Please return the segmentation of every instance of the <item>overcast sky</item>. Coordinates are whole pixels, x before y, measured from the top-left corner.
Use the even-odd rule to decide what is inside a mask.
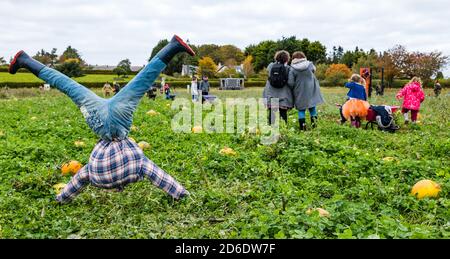
[[[42,48],[49,51],[56,46],[59,55],[69,45],[79,50],[83,57],[89,64],[108,65],[116,65],[121,59],[129,58],[133,65],[144,65],[157,41],[176,34],[194,44],[233,44],[243,49],[250,44],[269,39],[275,40],[294,35],[300,38],[306,37],[313,41],[317,40],[326,45],[328,53],[333,45],[340,45],[347,49],[354,49],[357,45],[365,50],[374,48],[378,51],[385,50],[397,44],[405,45],[410,50],[428,51],[439,50],[450,56],[450,11],[449,0],[370,0],[363,1],[349,0],[304,0],[300,1],[288,0],[243,0],[239,1],[225,0],[146,0],[0,0],[0,55],[7,60],[21,49],[33,55]],[[450,76],[450,68],[445,69],[446,76]]]

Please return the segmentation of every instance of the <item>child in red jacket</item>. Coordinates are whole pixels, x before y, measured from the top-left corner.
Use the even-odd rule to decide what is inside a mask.
[[[405,124],[409,124],[408,112],[411,111],[411,119],[414,124],[417,120],[417,116],[419,112],[421,104],[425,100],[425,95],[421,85],[422,85],[420,77],[413,77],[411,81],[406,85],[405,85],[403,89],[399,91],[396,97],[398,99],[404,98],[402,108],[402,112],[404,116],[405,120]]]

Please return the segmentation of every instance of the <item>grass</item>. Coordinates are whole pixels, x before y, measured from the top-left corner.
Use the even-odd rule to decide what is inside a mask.
[[[401,118],[397,118],[402,129],[394,134],[352,128],[337,124],[339,116],[335,103],[342,103],[346,92],[341,88],[323,88],[323,94],[327,102],[319,107],[319,127],[314,131],[299,132],[295,111],[289,113],[289,123],[281,129],[282,137],[278,143],[268,146],[261,145],[258,135],[244,134],[185,134],[172,132],[170,122],[177,111],[169,109],[171,102],[159,97],[154,101],[143,98],[134,117],[134,124],[140,129],[129,135],[137,140],[150,142],[152,149],[145,151],[147,156],[181,182],[193,195],[188,199],[176,202],[146,181],[130,185],[121,193],[112,193],[89,186],[69,205],[59,205],[53,201],[55,193],[52,185],[71,179],[61,175],[59,167],[66,161],[74,159],[86,164],[91,151],[98,139],[87,126],[77,107],[65,96],[56,91],[42,92],[35,90],[11,89],[5,99],[0,99],[0,187],[0,238],[277,238],[450,238],[450,196],[450,138],[448,112],[450,103],[448,89],[439,98],[427,96],[421,111],[421,124],[404,126]],[[419,200],[410,195],[411,187],[421,179],[431,179],[441,184],[442,190],[439,198]],[[253,88],[242,91],[219,91],[214,89],[211,93],[221,97],[261,97],[262,88]],[[400,104],[394,99],[395,91],[388,90],[385,97],[373,97],[372,104]],[[317,213],[305,214],[308,208],[325,208],[332,216],[322,219]],[[237,151],[237,157],[224,157],[218,153],[225,145]],[[190,96],[186,90],[176,89],[177,98]],[[84,148],[76,148],[73,143],[81,139],[88,145]],[[145,113],[151,109],[161,112],[158,116],[150,117]],[[383,161],[384,157],[393,157],[394,161]]]

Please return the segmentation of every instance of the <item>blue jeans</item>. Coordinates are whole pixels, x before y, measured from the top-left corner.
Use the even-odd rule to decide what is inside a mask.
[[[306,117],[306,109],[304,110],[300,110],[298,111],[298,115],[299,119],[305,119]],[[316,107],[313,107],[308,109],[311,117],[313,117],[317,116],[317,112]]]
[[[134,113],[140,100],[149,89],[166,65],[159,57],[154,57],[122,90],[110,99],[104,99],[98,96],[90,90],[61,73],[51,68],[45,67],[39,72],[39,78],[53,86],[71,98],[81,111],[91,129],[100,137],[105,140],[122,140],[126,138],[130,130]]]

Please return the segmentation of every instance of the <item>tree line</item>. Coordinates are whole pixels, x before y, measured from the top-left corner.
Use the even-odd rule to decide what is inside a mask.
[[[214,44],[190,45],[198,55],[192,57],[186,54],[180,55],[173,59],[164,72],[170,76],[180,72],[183,64],[199,66],[198,74],[219,77],[224,76],[216,73],[219,62],[231,68],[222,73],[232,75],[237,73],[231,69],[234,65],[243,65],[244,77],[267,77],[266,67],[273,61],[274,54],[279,50],[285,50],[291,53],[298,51],[304,52],[310,61],[314,62],[318,68],[318,76],[322,80],[328,80],[333,84],[347,78],[350,73],[359,73],[360,67],[370,67],[377,71],[383,68],[388,86],[393,84],[394,79],[404,79],[419,76],[426,81],[432,78],[443,78],[442,70],[447,65],[449,58],[440,51],[425,52],[413,51],[408,51],[405,46],[397,45],[387,50],[378,52],[374,48],[366,51],[356,46],[354,50],[346,50],[341,46],[334,46],[328,54],[327,49],[321,42],[307,39],[299,39],[295,36],[281,38],[277,40],[267,40],[247,46],[244,51],[232,45],[224,45],[220,46]],[[159,42],[152,52],[150,59],[169,42],[165,39]],[[373,77],[377,78],[380,76],[377,72]]]

